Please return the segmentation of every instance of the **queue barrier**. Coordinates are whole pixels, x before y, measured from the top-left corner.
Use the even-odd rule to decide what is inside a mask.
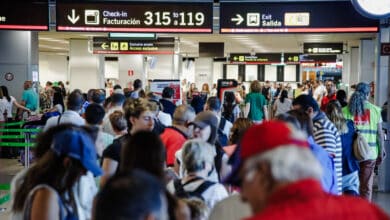
[[[35,143],[33,141],[37,135],[43,129],[37,128],[23,128],[24,122],[22,121],[20,122],[0,123],[0,147],[19,147],[17,148],[23,147],[25,148],[24,153],[24,161],[25,161],[24,165],[27,169],[30,163],[29,152],[31,147],[34,147]],[[10,201],[10,183],[0,183],[0,191],[8,191],[4,196],[0,196],[0,206]]]

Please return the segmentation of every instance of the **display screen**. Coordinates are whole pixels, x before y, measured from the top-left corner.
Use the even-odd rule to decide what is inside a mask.
[[[49,29],[49,18],[48,13],[49,9],[47,0],[35,0],[30,1],[24,0],[2,0],[0,10],[0,30],[40,30],[44,31]]]
[[[189,33],[212,33],[212,2],[146,2],[114,2],[109,4],[101,2],[76,3],[65,1],[57,1],[57,31],[83,31],[126,32],[148,32]]]
[[[378,32],[379,28],[379,21],[364,17],[357,12],[349,1],[334,1],[312,2],[246,2],[242,1],[238,2],[225,2],[221,1],[220,6],[220,32],[225,33],[316,33],[358,32]]]

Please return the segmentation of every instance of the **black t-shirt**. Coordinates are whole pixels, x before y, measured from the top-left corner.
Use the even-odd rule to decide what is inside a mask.
[[[115,139],[114,139],[113,143],[108,146],[103,152],[103,159],[106,158],[108,158],[117,161],[119,164],[120,162],[120,157],[122,145],[130,136],[131,135],[127,134]]]

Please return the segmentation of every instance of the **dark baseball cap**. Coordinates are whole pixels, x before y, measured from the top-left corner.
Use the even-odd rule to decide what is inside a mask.
[[[316,100],[310,95],[309,95],[304,94],[300,95],[296,98],[293,100],[292,105],[300,105],[302,108],[302,110],[307,110],[307,108],[312,107],[315,112],[319,111],[319,106]]]

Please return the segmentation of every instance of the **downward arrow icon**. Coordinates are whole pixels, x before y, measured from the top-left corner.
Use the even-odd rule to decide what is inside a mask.
[[[72,9],[72,13],[71,17],[69,14],[67,17],[69,21],[73,24],[75,24],[80,18],[81,17],[77,15],[76,17],[76,14],[75,9]]]

